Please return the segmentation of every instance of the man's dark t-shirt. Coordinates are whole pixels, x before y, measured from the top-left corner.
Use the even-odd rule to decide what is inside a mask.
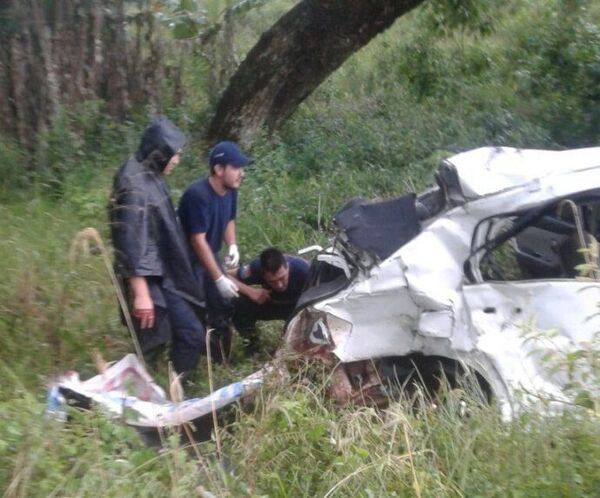
[[[237,191],[228,189],[223,197],[214,191],[207,178],[203,178],[192,183],[185,191],[179,202],[178,214],[181,225],[187,237],[199,233],[206,233],[206,239],[214,254],[217,255],[221,248],[224,232],[228,223],[236,218],[237,202]]]
[[[289,276],[288,285],[285,291],[277,292],[268,287],[262,277],[262,270],[259,258],[254,258],[249,264],[241,266],[238,270],[236,277],[242,282],[248,285],[261,285],[271,291],[271,297],[270,301],[275,304],[290,305],[294,306],[301,294],[309,272],[309,264],[304,260],[297,257],[285,255],[284,257],[288,264],[289,268]]]

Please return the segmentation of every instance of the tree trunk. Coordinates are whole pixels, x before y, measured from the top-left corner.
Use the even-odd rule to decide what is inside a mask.
[[[15,37],[11,40],[10,47],[11,79],[12,95],[11,101],[13,105],[13,115],[15,116],[17,135],[20,143],[29,149],[33,148],[31,139],[27,125],[27,113],[26,109],[27,101],[27,97],[25,92],[26,84],[26,58],[23,53],[22,49],[23,43]]]
[[[110,26],[110,38],[106,48],[104,63],[106,68],[107,83],[108,109],[110,114],[123,120],[130,106],[128,87],[129,61],[130,61],[129,50],[125,28],[125,9],[124,0],[116,0],[114,6],[114,21]]]
[[[74,87],[76,100],[85,100],[92,96],[84,84],[85,80],[86,41],[88,37],[88,23],[89,15],[83,1],[76,2],[74,16],[76,29],[73,30],[72,37],[74,50],[71,60],[71,71]]]
[[[230,81],[219,103],[208,133],[208,139],[213,140],[229,138],[245,142],[251,141],[258,129],[264,126],[270,132],[281,126],[307,96],[351,55],[388,27],[400,16],[406,13],[424,0],[302,0],[265,33],[251,50]]]
[[[15,135],[14,119],[12,119],[12,110],[9,101],[11,94],[11,89],[8,66],[9,66],[9,43],[1,43],[5,40],[0,40],[0,130],[7,130],[8,134]]]
[[[0,0],[0,133],[9,135],[20,143],[32,155],[28,165],[35,166],[35,148],[40,145],[37,134],[48,130],[62,105],[67,113],[76,108],[77,103],[90,99],[104,99],[109,114],[122,120],[132,109],[148,105],[157,110],[162,106],[165,58],[160,33],[152,8],[155,2],[148,0],[135,0],[140,12],[133,19],[128,13],[133,0],[106,0],[102,2],[86,0]],[[137,31],[129,29],[136,22]],[[137,39],[131,37],[137,33]]]
[[[40,129],[44,128],[47,123],[51,122],[58,111],[60,99],[60,94],[59,83],[55,68],[52,47],[52,36],[51,31],[44,19],[43,7],[37,2],[32,2],[31,7],[31,16],[39,42],[39,51],[38,58],[41,59],[38,70],[43,75],[39,80],[39,92],[47,94],[40,113]]]
[[[98,6],[96,2],[91,2],[90,9],[90,29],[87,43],[88,47],[88,58],[86,62],[87,82],[87,87],[92,95],[96,96],[100,94],[100,84],[102,76],[103,54],[102,30],[104,23],[103,9]]]

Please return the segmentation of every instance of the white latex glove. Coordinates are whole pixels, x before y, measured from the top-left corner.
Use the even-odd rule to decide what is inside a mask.
[[[231,299],[239,296],[239,290],[236,284],[232,280],[228,278],[224,275],[221,275],[215,282],[218,290],[222,297],[227,299]]]
[[[233,267],[237,267],[240,259],[240,255],[239,250],[237,244],[230,244],[228,252],[228,256],[230,257],[229,266]]]

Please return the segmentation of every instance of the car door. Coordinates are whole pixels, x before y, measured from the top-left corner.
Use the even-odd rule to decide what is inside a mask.
[[[493,217],[481,224],[473,238],[474,247],[469,263],[478,265],[471,272],[471,282],[463,286],[463,293],[472,331],[476,336],[477,347],[492,358],[504,376],[512,382],[534,389],[542,388],[547,392],[568,382],[573,369],[568,360],[574,352],[598,347],[598,332],[600,328],[600,283],[598,279],[598,248],[596,237],[598,224],[593,217],[597,211],[598,199],[583,197],[579,199],[560,200],[535,211]],[[569,216],[558,216],[566,202]],[[481,237],[477,233],[494,235]]]

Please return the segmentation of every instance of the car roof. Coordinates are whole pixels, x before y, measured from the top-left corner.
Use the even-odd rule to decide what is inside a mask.
[[[600,168],[600,147],[574,149],[558,151],[527,149],[521,149],[506,147],[483,147],[452,156],[444,161],[454,167],[458,176],[462,192],[467,199],[473,199],[494,194],[509,189],[522,186],[545,177],[596,168]],[[581,188],[591,188],[587,185]]]

